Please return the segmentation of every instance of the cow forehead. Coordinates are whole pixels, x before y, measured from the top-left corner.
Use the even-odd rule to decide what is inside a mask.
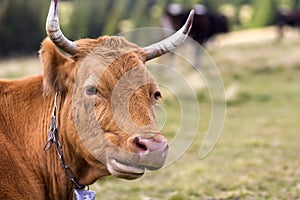
[[[155,80],[151,74],[145,66],[141,58],[140,52],[136,48],[128,47],[124,49],[114,48],[109,48],[105,45],[98,44],[100,46],[94,47],[93,51],[86,57],[80,66],[78,72],[78,76],[81,86],[86,86],[90,85],[99,86],[103,88],[103,90],[107,90],[111,93],[114,88],[118,82],[122,81],[124,87],[130,87],[136,89],[142,87],[147,90],[154,91],[159,90]]]
[[[102,71],[104,69],[114,63],[119,62],[119,68],[129,68],[133,67],[137,65],[143,65],[146,57],[146,52],[135,44],[127,41],[122,37],[112,36],[102,36],[97,39],[93,40],[89,39],[83,39],[75,42],[78,44],[78,54],[80,54],[79,58],[79,64],[83,59],[83,64],[88,65],[92,71],[93,67],[94,69]],[[124,59],[131,62],[126,65],[122,65]]]
[[[96,39],[84,39],[78,40],[76,41],[77,49],[77,53],[73,56],[76,58],[84,58],[92,53],[95,54],[105,54],[110,57],[108,53],[107,52],[111,53],[113,55],[123,54],[127,52],[136,52],[140,56],[143,61],[147,55],[145,51],[141,48],[135,44],[127,41],[125,38],[117,36],[102,36]]]

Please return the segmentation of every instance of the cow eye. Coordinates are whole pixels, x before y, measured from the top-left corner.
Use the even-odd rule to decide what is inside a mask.
[[[90,96],[93,95],[97,94],[98,91],[96,87],[92,86],[90,86],[86,88],[86,94]]]
[[[160,92],[158,91],[156,91],[153,95],[153,96],[155,100],[160,100],[158,99],[162,98],[162,96]]]

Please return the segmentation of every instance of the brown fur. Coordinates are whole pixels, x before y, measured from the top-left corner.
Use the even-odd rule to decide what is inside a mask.
[[[43,41],[40,52],[41,61],[44,69],[43,75],[15,81],[0,80],[0,155],[0,199],[71,199],[74,186],[66,177],[54,149],[44,152],[43,148],[47,138],[47,132],[50,124],[54,93],[59,91],[58,102],[58,119],[59,127],[58,138],[64,149],[64,156],[67,163],[73,170],[80,185],[91,184],[101,177],[109,175],[104,162],[98,160],[84,146],[75,126],[76,120],[81,120],[83,113],[89,114],[90,105],[96,106],[95,115],[101,127],[101,132],[93,132],[94,128],[90,125],[83,127],[83,131],[98,135],[103,135],[103,141],[90,140],[92,146],[98,144],[102,148],[94,147],[95,151],[101,157],[113,145],[128,152],[133,152],[132,135],[136,132],[129,132],[122,129],[113,118],[113,106],[111,102],[114,89],[124,74],[133,69],[140,69],[141,73],[133,75],[132,79],[139,81],[145,80],[149,83],[135,88],[129,102],[129,112],[134,123],[140,126],[148,126],[147,131],[160,135],[154,123],[154,117],[151,108],[155,102],[152,97],[154,93],[158,91],[156,83],[143,64],[146,58],[146,54],[143,50],[119,37],[109,37],[105,36],[97,39],[86,39],[77,41],[78,53],[70,59],[61,53],[49,39]],[[81,85],[89,76],[93,77],[99,92],[94,99],[90,99],[83,95],[83,99],[73,100],[73,92],[78,91],[73,87],[79,82],[79,91],[86,89]],[[71,108],[75,102],[84,107],[80,107]],[[93,63],[96,59],[96,65],[89,65],[89,62]],[[79,80],[82,73],[83,80]],[[115,109],[119,109],[120,105],[117,105]],[[120,90],[125,94],[126,90]]]

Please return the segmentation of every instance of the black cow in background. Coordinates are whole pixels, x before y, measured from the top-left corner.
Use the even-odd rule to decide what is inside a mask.
[[[225,33],[229,31],[228,19],[223,15],[219,13],[213,13],[208,11],[204,5],[199,4],[194,6],[195,14],[194,19],[193,26],[189,35],[189,36],[202,45],[206,42],[213,36],[219,33]],[[163,27],[170,29],[177,30],[181,28],[189,14],[190,9],[185,9],[179,4],[170,4],[165,11],[161,22]]]
[[[280,9],[277,13],[275,18],[277,27],[278,27],[279,37],[281,37],[284,35],[283,30],[285,26],[290,26],[299,30],[300,30],[300,10],[298,9]]]
[[[194,6],[195,14],[192,28],[189,35],[190,37],[201,45],[205,45],[206,42],[214,36],[219,33],[225,33],[229,31],[229,27],[228,20],[226,16],[219,13],[213,13],[208,11],[204,5],[198,4]],[[167,6],[167,7],[162,18],[161,23],[162,27],[168,29],[177,30],[181,28],[189,14],[190,9],[183,8],[180,4],[171,4]],[[194,65],[198,67],[200,63],[199,57],[201,53],[201,49],[196,47],[194,59]],[[170,65],[173,66],[174,64],[174,59],[172,58]]]

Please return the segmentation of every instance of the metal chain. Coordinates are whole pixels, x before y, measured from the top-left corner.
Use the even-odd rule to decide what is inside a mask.
[[[52,112],[52,117],[50,125],[48,132],[48,139],[44,147],[44,151],[48,151],[52,146],[52,144],[55,144],[55,149],[58,156],[61,162],[63,168],[68,179],[71,180],[78,189],[82,189],[86,187],[85,185],[80,185],[76,180],[75,174],[74,173],[71,169],[66,163],[64,159],[63,153],[63,149],[61,144],[57,139],[56,137],[57,135],[58,126],[56,121],[57,117],[56,118],[57,101],[58,92],[56,92],[54,99],[53,111]]]
[[[52,114],[52,117],[50,125],[48,132],[48,139],[44,147],[44,151],[45,151],[49,150],[52,146],[53,143],[57,143],[56,137],[57,131],[58,126],[56,122],[56,115],[57,103],[57,99],[58,93],[56,93],[54,98],[54,102]]]

